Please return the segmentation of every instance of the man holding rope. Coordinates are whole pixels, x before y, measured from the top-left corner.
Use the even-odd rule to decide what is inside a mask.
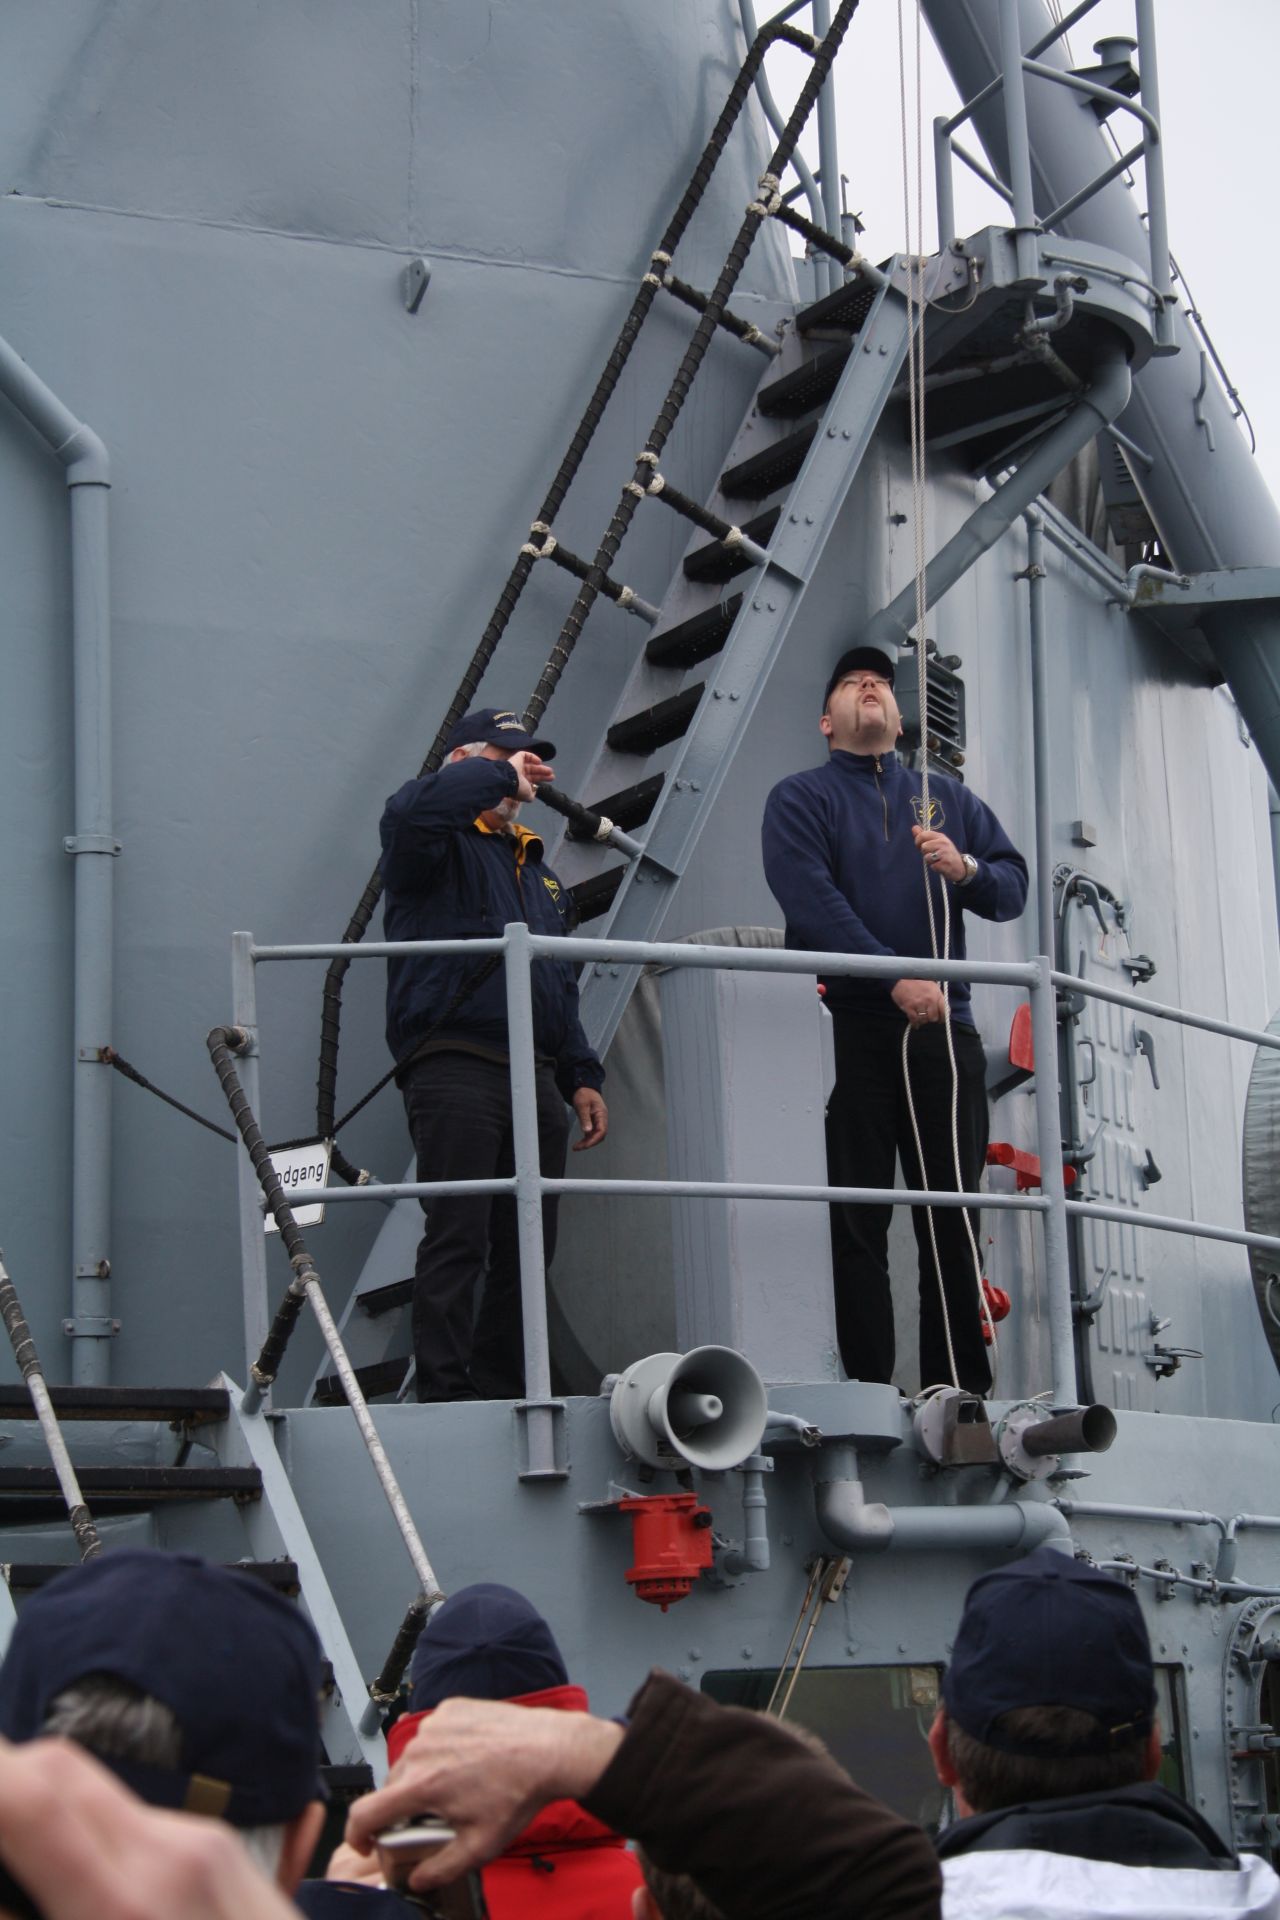
[[[785,915],[788,948],[923,958],[940,952],[948,919],[950,958],[965,957],[964,909],[996,922],[1016,918],[1025,904],[1029,873],[993,812],[960,782],[931,772],[927,817],[920,774],[901,764],[894,747],[903,727],[894,694],[894,664],[877,648],[859,647],[843,654],[828,682],[819,726],[831,749],[827,764],[786,777],[767,798],[763,827],[765,876]],[[975,1191],[984,1167],[988,1134],[984,1048],[972,1020],[969,983],[902,978],[892,982],[843,976],[822,982],[834,1023],[837,1081],[826,1113],[830,1184],[889,1188],[899,1154],[907,1187]],[[919,1255],[921,1386],[948,1383],[984,1393],[992,1381],[983,1337],[977,1212],[941,1207],[912,1210]],[[889,1382],[896,1354],[887,1248],[890,1206],[833,1205],[832,1246],[838,1341],[849,1377]]]
[[[498,937],[508,922],[525,921],[536,934],[564,935],[569,929],[569,903],[544,858],[541,838],[515,821],[517,812],[552,775],[553,745],[528,733],[515,712],[481,708],[460,719],[450,735],[448,757],[439,771],[408,782],[388,801],[381,823],[386,938],[393,941]],[[504,970],[485,959],[447,954],[397,957],[388,961],[387,1032],[414,1142],[419,1181],[489,1179],[512,1173],[513,1151]],[[521,1299],[515,1203],[507,1196],[454,1194],[422,1202],[428,1223],[417,1253],[412,1311],[418,1401],[521,1397],[524,1387]],[[596,1146],[608,1131],[602,1069],[579,1024],[576,974],[570,962],[542,958],[531,968],[540,1164],[544,1176],[563,1176],[571,1105],[582,1130],[574,1151]],[[554,1252],[557,1199],[543,1200],[544,1247],[548,1265]],[[473,1330],[474,1298],[480,1281],[484,1287]]]

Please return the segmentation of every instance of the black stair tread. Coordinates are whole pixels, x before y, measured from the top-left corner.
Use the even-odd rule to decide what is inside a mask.
[[[797,329],[802,335],[827,329],[858,333],[875,301],[876,291],[856,278],[800,311],[796,320]]]
[[[761,390],[757,398],[757,412],[768,418],[796,417],[824,403],[834,390],[852,349],[851,343],[828,346],[790,373],[777,379]]]
[[[705,686],[704,682],[685,689],[670,698],[622,719],[609,728],[606,737],[609,749],[619,752],[646,754],[682,736],[686,730],[700,701]]]
[[[160,1421],[196,1425],[227,1419],[229,1411],[229,1394],[225,1388],[165,1388],[52,1386],[49,1391],[54,1410],[62,1420]],[[36,1417],[30,1396],[25,1384],[0,1384],[0,1420],[22,1420]]]
[[[593,875],[571,887],[569,891],[574,902],[578,920],[584,922],[600,916],[606,912],[619,888],[627,870],[624,865]]]
[[[410,1278],[390,1283],[357,1295],[359,1307],[370,1317],[374,1317],[410,1304],[413,1295],[414,1279]]]
[[[679,668],[688,668],[715,654],[722,649],[742,605],[743,595],[736,594],[687,620],[652,637],[645,646],[645,657],[651,664]]]
[[[372,1790],[375,1784],[372,1768],[367,1763],[323,1764],[320,1769],[321,1776],[332,1798],[347,1800],[361,1797]]]
[[[224,1563],[228,1568],[259,1579],[276,1590],[293,1596],[300,1590],[297,1566],[291,1559],[281,1561]],[[27,1592],[36,1590],[67,1570],[72,1563],[13,1562],[4,1567],[4,1575],[11,1592]]]
[[[687,554],[683,564],[684,575],[691,581],[725,581],[757,564],[739,548],[726,549],[720,541],[713,540]],[[742,524],[741,531],[760,546],[767,545],[778,522],[782,509],[780,505],[776,505]]]
[[[789,484],[799,472],[806,454],[818,431],[818,421],[807,423],[782,439],[723,472],[720,483],[721,492],[729,498],[761,498]]]
[[[397,1391],[402,1383],[409,1366],[407,1355],[355,1368],[356,1380],[368,1399]],[[323,1377],[317,1381],[313,1396],[314,1404],[324,1406],[345,1404],[346,1398],[340,1377],[336,1374]]]
[[[614,825],[627,831],[646,822],[650,817],[659,797],[664,781],[663,774],[656,774],[600,799],[592,799],[588,804],[592,811],[612,821]],[[580,839],[590,839],[588,833],[570,828],[571,836]]]
[[[262,1492],[261,1474],[256,1467],[124,1466],[76,1467],[77,1479],[92,1509],[95,1496],[112,1498],[179,1499],[235,1496],[257,1498]],[[0,1499],[58,1492],[58,1478],[52,1466],[0,1467]]]

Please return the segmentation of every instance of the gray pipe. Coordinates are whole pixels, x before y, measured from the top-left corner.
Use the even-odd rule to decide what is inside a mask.
[[[825,1536],[845,1552],[1017,1550],[1027,1552],[1046,1542],[1072,1552],[1070,1528],[1064,1515],[1054,1506],[1036,1501],[1009,1500],[997,1505],[967,1506],[892,1507],[867,1500],[859,1478],[856,1450],[848,1445],[825,1446],[814,1475],[816,1517]]]
[[[1268,792],[1273,868],[1278,925],[1280,925],[1280,796],[1273,781],[1269,781]]]
[[[1207,359],[1184,313],[1173,316],[1177,355],[1153,359],[1135,378],[1132,398],[1119,423],[1126,435],[1153,456],[1149,469],[1135,461],[1132,475],[1178,571],[1190,572],[1280,563],[1280,513],[1234,421],[1227,395],[1207,371]],[[1202,615],[1201,626],[1272,779],[1280,787],[1280,616],[1263,609],[1230,606]],[[1030,150],[1036,209],[1042,218],[1113,161],[1113,153],[1095,116],[1061,85],[1028,75]],[[999,71],[1000,0],[922,0],[933,36],[964,101],[978,93]],[[1116,179],[1059,222],[1062,232],[1145,264],[1151,252],[1134,196]],[[1007,176],[1009,152],[1002,104],[998,95],[975,111],[974,124],[993,166]],[[1043,0],[1019,0],[1023,47],[1054,30]],[[1042,242],[1041,256],[1049,265],[1076,266],[1068,240],[1059,254]],[[1066,67],[1060,42],[1043,54],[1044,63]],[[1148,45],[1144,45],[1144,89],[1156,79]],[[1157,188],[1156,222],[1164,217]]]
[[[925,607],[932,607],[1009,528],[1075,455],[1124,409],[1131,389],[1128,361],[1118,342],[1103,354],[1088,392],[1082,395],[1069,416],[1046,436],[1017,470],[972,515],[926,566]],[[865,644],[896,648],[905,642],[915,618],[916,594],[914,579],[871,621],[863,636]]]
[[[1053,839],[1050,766],[1051,736],[1048,714],[1049,698],[1047,643],[1044,602],[1046,578],[1044,563],[1044,521],[1034,508],[1024,515],[1028,533],[1028,563],[1032,708],[1035,840],[1036,848],[1035,879],[1039,953],[1053,957],[1055,950],[1053,882]]]
[[[0,391],[43,439],[63,465],[70,498],[74,723],[75,828],[63,845],[74,858],[74,959],[71,1326],[73,1382],[78,1385],[104,1385],[110,1377],[111,1305],[109,1243],[110,1219],[112,1071],[99,1057],[112,1034],[114,859],[121,849],[112,832],[112,766],[108,524],[109,457],[101,439],[72,414],[8,344],[0,338]]]

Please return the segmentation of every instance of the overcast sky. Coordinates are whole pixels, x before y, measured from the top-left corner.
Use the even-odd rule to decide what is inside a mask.
[[[1280,129],[1280,0],[1158,0],[1157,33],[1171,247],[1183,268],[1219,352],[1248,410],[1258,439],[1258,458],[1273,493],[1280,500],[1280,380],[1276,342],[1280,279],[1274,200],[1275,150]],[[866,221],[865,250],[875,258],[904,247],[896,0],[861,0],[837,65],[841,171],[849,177],[849,204]],[[952,111],[959,99],[925,29],[924,44],[926,251],[937,244],[932,191],[931,121],[935,114]],[[1094,42],[1107,31],[1134,35],[1132,0],[1103,0],[1069,36],[1075,65],[1091,64]],[[962,167],[956,166],[957,225],[963,234],[991,222],[1007,223],[1007,209]],[[912,117],[910,149],[914,166],[914,0],[901,0],[908,52],[908,109]],[[800,79],[783,57],[771,56],[770,71],[785,111]],[[816,166],[816,137],[806,139],[805,153]],[[1117,114],[1113,121],[1127,146],[1134,143]],[[1139,171],[1138,200],[1146,205]],[[761,19],[774,9],[760,4]]]

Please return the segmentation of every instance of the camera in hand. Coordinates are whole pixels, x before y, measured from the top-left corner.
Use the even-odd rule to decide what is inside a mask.
[[[377,1853],[387,1885],[420,1907],[431,1920],[489,1920],[479,1873],[469,1872],[452,1883],[426,1890],[416,1890],[407,1885],[413,1869],[456,1839],[455,1828],[436,1816],[427,1813],[404,1825],[384,1831],[377,1839]]]

